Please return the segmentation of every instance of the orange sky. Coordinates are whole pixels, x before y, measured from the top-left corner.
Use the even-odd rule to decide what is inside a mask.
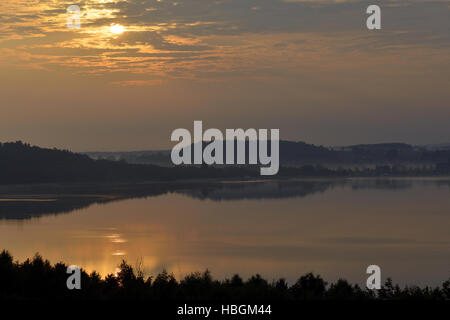
[[[331,1],[233,0],[147,1],[85,0],[78,3],[53,0],[1,0],[0,8],[0,141],[20,140],[44,146],[69,148],[75,151],[100,150],[128,150],[171,147],[170,132],[179,127],[192,128],[193,120],[203,120],[205,127],[232,128],[280,128],[282,138],[328,145],[398,141],[414,143],[431,143],[450,142],[450,1]],[[368,31],[365,26],[365,7],[376,2],[382,9],[382,31]],[[81,9],[81,29],[68,29],[66,7],[77,3]]]

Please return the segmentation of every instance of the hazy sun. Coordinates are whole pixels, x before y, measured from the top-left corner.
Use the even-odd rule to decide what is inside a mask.
[[[110,32],[114,33],[115,34],[121,34],[125,31],[125,27],[121,25],[117,24],[111,24],[110,28]]]

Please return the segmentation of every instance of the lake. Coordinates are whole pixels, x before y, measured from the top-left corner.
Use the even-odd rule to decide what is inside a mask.
[[[17,260],[22,261],[38,252],[53,263],[61,261],[81,266],[88,271],[96,270],[103,276],[114,272],[123,258],[133,265],[142,265],[147,276],[166,269],[178,278],[194,271],[210,270],[214,278],[223,279],[237,273],[245,278],[257,273],[270,280],[284,276],[290,283],[309,271],[319,274],[328,281],[344,278],[354,283],[365,285],[367,266],[375,264],[381,267],[383,281],[389,276],[399,284],[438,285],[450,277],[450,179],[403,179],[355,179],[236,182],[216,183],[165,190],[157,194],[105,198],[101,201],[87,201],[88,195],[37,194],[29,187],[21,193],[5,187],[0,195],[0,247],[9,250]]]

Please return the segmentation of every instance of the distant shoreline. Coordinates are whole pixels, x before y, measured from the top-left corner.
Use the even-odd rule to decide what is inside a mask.
[[[265,178],[250,178],[246,179],[238,178],[230,178],[226,179],[216,178],[194,179],[188,179],[169,181],[121,181],[111,182],[97,181],[75,182],[60,182],[38,183],[0,184],[0,199],[7,195],[6,191],[12,195],[17,194],[14,190],[18,191],[22,190],[25,192],[31,188],[37,190],[44,188],[57,189],[85,187],[87,191],[91,187],[109,187],[110,190],[118,191],[120,187],[132,187],[136,188],[161,186],[170,187],[192,187],[205,185],[236,184],[256,183],[279,182],[304,182],[327,181],[380,180],[393,180],[424,181],[450,181],[450,174],[443,176],[337,176],[297,177]],[[87,192],[86,195],[95,196],[95,194]],[[98,194],[100,197],[104,194]]]

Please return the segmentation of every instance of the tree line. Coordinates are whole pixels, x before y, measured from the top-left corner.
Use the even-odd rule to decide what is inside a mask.
[[[84,182],[122,182],[171,181],[194,179],[211,179],[260,178],[259,165],[233,166],[187,166],[165,167],[147,164],[132,164],[121,161],[101,160],[95,160],[86,155],[75,153],[65,150],[41,148],[17,141],[12,143],[0,143],[0,184]],[[379,165],[374,168],[356,169],[348,169],[342,168],[332,169],[319,165],[313,164],[309,165],[280,167],[279,174],[271,178],[314,177],[367,177],[390,176],[437,176],[450,174],[450,161],[430,166],[424,166],[412,168],[400,165]]]
[[[380,290],[374,291],[354,285],[343,279],[329,284],[319,275],[308,273],[300,277],[294,284],[290,285],[283,279],[268,281],[257,274],[245,280],[238,275],[234,275],[231,279],[219,280],[213,279],[209,271],[192,273],[179,280],[175,278],[173,274],[164,271],[155,276],[146,277],[139,267],[134,268],[123,260],[116,274],[108,274],[104,279],[96,272],[88,273],[81,269],[81,290],[68,290],[66,284],[67,276],[67,265],[60,263],[52,264],[37,254],[31,259],[27,259],[23,263],[15,262],[11,254],[4,250],[0,253],[0,299],[57,299],[61,300],[70,299],[89,299],[166,300],[255,300],[278,301],[319,300],[450,300],[450,279],[446,281],[439,287],[427,287],[407,286],[402,288],[398,285],[393,284],[392,280],[388,278]]]

